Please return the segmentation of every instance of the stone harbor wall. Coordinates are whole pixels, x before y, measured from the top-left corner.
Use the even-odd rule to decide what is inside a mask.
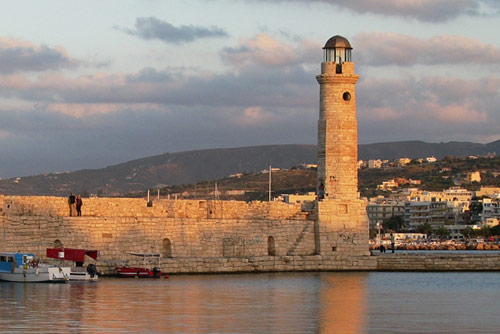
[[[382,271],[500,271],[500,252],[496,253],[484,253],[479,251],[472,253],[432,253],[414,254],[400,253],[375,256],[377,259],[377,270]]]
[[[289,257],[314,255],[316,251],[315,226],[312,204],[289,204],[277,202],[196,201],[154,200],[148,204],[144,199],[98,198],[84,199],[83,217],[69,217],[67,198],[45,197],[0,196],[0,229],[1,251],[16,251],[33,252],[39,257],[44,257],[46,248],[58,246],[77,248],[96,249],[100,251],[99,263],[101,270],[113,274],[115,266],[124,263],[139,264],[138,259],[126,254],[130,252],[142,253],[155,252],[162,254],[162,267],[181,272],[213,272],[213,260],[220,271],[248,270],[252,258],[267,257],[264,261],[266,270],[273,270],[269,258],[287,257],[282,263],[288,267],[297,265]]]
[[[379,270],[397,271],[408,270],[500,270],[500,254],[479,254],[475,255],[447,254],[408,255],[401,253],[371,256],[368,250],[368,240],[364,230],[365,223],[359,211],[364,207],[362,203],[347,201],[347,212],[344,203],[334,204],[330,203],[320,211],[320,216],[330,209],[332,218],[325,214],[318,220],[317,203],[289,204],[276,202],[184,201],[155,200],[149,204],[143,199],[101,198],[84,199],[83,217],[69,217],[66,197],[34,197],[0,196],[0,251],[19,251],[35,253],[39,258],[45,258],[46,248],[59,247],[94,249],[99,250],[98,268],[106,274],[115,274],[115,266],[127,263],[131,265],[142,265],[142,260],[126,253],[132,252],[141,253],[157,252],[163,254],[159,263],[150,263],[169,273],[208,273],[294,271]]]

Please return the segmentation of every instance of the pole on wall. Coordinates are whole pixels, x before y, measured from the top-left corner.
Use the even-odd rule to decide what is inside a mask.
[[[272,186],[271,188],[272,180],[272,167],[270,164],[269,169],[269,199],[268,197],[269,202],[271,202],[272,194]]]

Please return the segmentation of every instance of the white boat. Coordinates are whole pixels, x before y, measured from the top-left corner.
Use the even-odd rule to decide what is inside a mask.
[[[72,261],[76,264],[70,268],[71,270],[69,280],[72,281],[98,281],[98,273],[96,265],[90,262],[85,268],[83,265],[85,261],[85,255],[97,261],[98,251],[96,250],[77,249],[69,248],[48,248],[46,251],[46,256],[49,258],[59,259],[62,260]]]
[[[41,263],[38,262],[33,254],[29,253],[21,253],[0,253],[0,280],[15,282],[67,282],[70,277],[70,268],[50,265]]]

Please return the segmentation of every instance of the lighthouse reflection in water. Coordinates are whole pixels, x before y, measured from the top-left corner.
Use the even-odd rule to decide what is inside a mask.
[[[284,333],[388,333],[392,332],[445,333],[496,332],[500,326],[500,318],[497,313],[500,306],[499,273],[293,273],[181,276],[158,280],[103,278],[99,282],[60,284],[26,284],[2,282],[0,290],[2,301],[1,313],[4,333]]]

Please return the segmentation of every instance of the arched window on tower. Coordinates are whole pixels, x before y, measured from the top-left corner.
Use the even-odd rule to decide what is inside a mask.
[[[273,236],[269,236],[268,239],[268,256],[276,256],[276,253],[275,240]]]

